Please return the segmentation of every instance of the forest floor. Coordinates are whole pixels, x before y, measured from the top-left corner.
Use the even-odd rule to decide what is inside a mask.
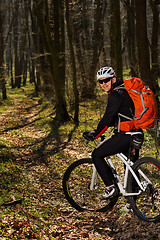
[[[149,240],[153,239],[160,240],[160,224],[147,223],[139,220],[131,211],[127,213],[122,210],[126,202],[124,198],[120,199],[111,211],[107,213],[79,212],[72,208],[66,200],[62,188],[62,179],[64,171],[71,162],[83,156],[87,156],[90,150],[86,148],[85,144],[80,135],[83,130],[83,126],[76,128],[72,121],[62,125],[59,124],[54,120],[53,109],[39,99],[26,94],[24,90],[22,99],[17,95],[13,95],[14,99],[12,106],[1,112],[0,119],[0,219],[0,240],[21,239],[38,239],[42,240],[55,239],[106,239],[110,240],[141,239]]]

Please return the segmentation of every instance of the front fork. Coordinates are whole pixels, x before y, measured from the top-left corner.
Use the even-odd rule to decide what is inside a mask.
[[[97,182],[98,174],[95,166],[93,166],[93,169],[91,182],[89,188],[91,190],[93,190],[97,188],[98,187]]]

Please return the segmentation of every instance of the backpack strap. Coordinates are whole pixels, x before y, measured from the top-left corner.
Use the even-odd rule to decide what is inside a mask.
[[[122,117],[128,120],[129,121],[133,121],[133,118],[131,118],[127,116],[120,113],[118,113],[118,132],[120,132],[121,121],[121,117]]]
[[[139,116],[139,117],[133,119],[138,120],[142,117],[142,116],[148,109],[149,108],[145,106],[143,95],[144,94],[150,95],[150,93],[149,92],[145,92],[139,91],[132,89],[129,90],[134,92],[135,92],[135,93],[140,95],[143,108],[143,110]]]
[[[144,94],[151,95],[149,94],[151,93],[147,92],[138,91],[134,89],[130,89],[130,91],[136,92],[135,93],[140,95],[141,100],[143,108],[143,110],[140,115],[136,118],[134,117],[135,120],[139,120],[148,109],[149,108],[145,106],[143,95]],[[125,89],[124,83],[119,86],[115,88],[115,90],[124,89]],[[122,117],[126,117],[126,118],[128,117],[124,116]]]
[[[129,121],[133,121],[133,118],[131,118],[127,116],[120,113],[118,113],[118,132],[120,132],[121,121],[121,117],[122,117]],[[125,89],[126,91],[124,84],[125,83],[122,84],[114,89],[114,90],[118,90]]]
[[[125,89],[124,84],[125,83],[121,84],[121,85],[116,87],[115,89],[114,87],[114,90]]]

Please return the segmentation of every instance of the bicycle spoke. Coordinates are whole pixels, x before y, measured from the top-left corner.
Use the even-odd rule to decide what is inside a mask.
[[[76,162],[75,161],[75,166],[71,167],[70,172],[68,169],[68,173],[64,177],[63,185],[65,194],[68,200],[76,209],[81,210],[100,211],[104,211],[109,210],[106,208],[110,208],[116,203],[117,199],[112,202],[110,201],[112,200],[106,200],[104,201],[100,200],[100,196],[103,192],[105,190],[105,186],[103,182],[99,176],[96,177],[96,181],[94,186],[92,190],[90,188],[91,181],[93,170],[93,164],[91,160],[92,159],[82,159]],[[67,187],[67,193],[66,190],[66,185]]]
[[[136,197],[134,197],[130,198],[133,209],[137,215],[141,218],[146,221],[154,221],[152,222],[160,221],[160,164],[156,159],[150,158],[144,158],[138,163],[140,164],[137,163],[135,168],[136,172],[139,172],[139,179],[144,189],[141,194]],[[135,192],[139,192],[140,188],[136,186],[135,182],[132,176],[132,189],[129,189]]]

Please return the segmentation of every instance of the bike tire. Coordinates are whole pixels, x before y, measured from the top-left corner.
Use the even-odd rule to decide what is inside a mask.
[[[140,172],[138,172],[138,177],[140,181],[146,189],[139,195],[135,197],[135,196],[128,197],[128,200],[134,212],[138,217],[140,219],[147,222],[160,222],[160,161],[154,158],[150,157],[143,157],[135,162],[133,166],[133,170],[137,173],[138,170],[141,170],[148,178],[151,182],[152,183],[147,183],[147,182]],[[132,174],[130,173],[128,177],[128,186],[127,188],[128,192],[135,192],[139,193],[140,187],[136,184]]]
[[[99,175],[98,178],[98,184],[96,185],[94,190],[90,190],[89,188],[92,176],[93,166],[93,160],[90,158],[84,158],[76,161],[71,164],[67,169],[64,174],[63,179],[63,189],[65,196],[68,201],[72,206],[73,207],[79,211],[83,211],[87,210],[88,211],[105,212],[112,209],[118,199],[118,196],[115,197],[107,200],[101,200],[99,199],[100,195],[104,192],[105,188],[105,186],[103,182],[100,177]]]

